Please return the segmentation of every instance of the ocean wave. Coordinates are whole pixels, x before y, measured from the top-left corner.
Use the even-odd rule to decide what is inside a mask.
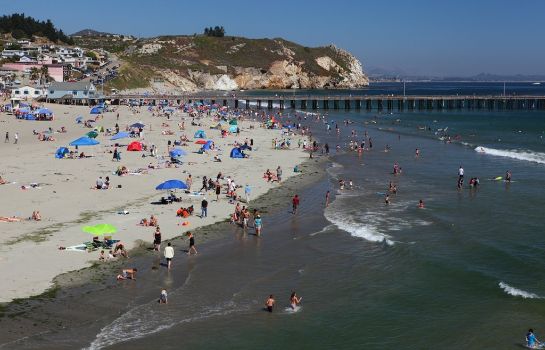
[[[515,159],[520,160],[538,163],[541,164],[545,164],[545,153],[535,152],[530,151],[526,150],[503,150],[479,146],[475,148],[475,151],[484,154]]]
[[[86,350],[98,350],[119,343],[141,338],[173,327],[179,324],[186,323],[216,316],[223,316],[238,311],[234,303],[230,302],[207,308],[196,315],[185,318],[177,319],[178,312],[157,312],[157,302],[154,301],[149,304],[145,304],[128,311],[115,320],[109,325],[103,328]]]
[[[499,287],[504,290],[504,292],[512,296],[519,297],[521,297],[525,299],[541,299],[542,297],[536,294],[519,289],[513,287],[503,282],[499,282]]]
[[[333,210],[326,210],[325,217],[329,221],[340,229],[349,233],[354,237],[358,237],[366,240],[372,242],[382,243],[383,242],[391,246],[394,246],[394,241],[390,239],[390,236],[381,233],[377,230],[376,226],[372,224],[368,224],[358,223],[353,221],[347,216],[343,217],[342,214]]]

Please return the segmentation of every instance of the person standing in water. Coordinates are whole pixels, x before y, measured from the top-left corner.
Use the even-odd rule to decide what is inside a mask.
[[[505,179],[507,182],[511,182],[512,175],[509,169],[506,173],[505,178]]]
[[[291,308],[295,310],[300,303],[302,299],[302,297],[297,298],[296,292],[292,292],[291,296],[290,297],[290,304]]]
[[[170,242],[169,242],[165,248],[164,251],[164,256],[166,260],[168,269],[170,270],[171,268],[171,263],[172,259],[174,256],[174,250]]]
[[[265,303],[266,309],[267,311],[272,313],[275,302],[274,296],[271,294],[268,298]]]
[[[254,216],[254,222],[255,232],[256,236],[260,236],[261,235],[262,227],[262,220],[260,215],[258,214]]]
[[[299,206],[300,200],[297,194],[292,198],[292,213],[295,214],[296,214],[298,206]]]
[[[197,251],[195,246],[195,242],[194,235],[189,231],[185,234],[188,236],[189,240],[189,249],[187,253],[187,255],[191,255],[192,252],[194,252],[194,254],[197,254]]]
[[[325,198],[325,207],[328,207],[330,198],[330,192],[329,189],[326,193]]]
[[[529,329],[527,334],[526,335],[527,347],[530,348],[537,348],[541,342],[539,341],[538,340],[535,335],[533,329]]]

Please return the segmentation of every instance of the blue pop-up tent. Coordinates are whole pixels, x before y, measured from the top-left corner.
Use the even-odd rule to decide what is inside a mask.
[[[213,144],[213,141],[212,140],[208,140],[203,146],[202,148],[205,150],[209,150],[210,149],[212,144]]]
[[[59,147],[61,148],[58,148],[55,154],[55,158],[60,159],[64,158],[65,154],[69,153],[69,152],[68,148],[64,147]]]
[[[182,149],[176,148],[174,149],[172,149],[169,153],[170,156],[174,158],[187,154],[187,152]]]
[[[233,158],[244,158],[244,156],[239,148],[234,148],[231,150],[230,157]]]
[[[145,124],[138,122],[133,124],[129,127],[134,128],[144,128],[145,126]]]
[[[72,146],[90,146],[99,144],[100,142],[94,139],[85,136],[71,142],[69,145]]]
[[[199,130],[195,132],[194,137],[195,138],[206,138],[206,135],[204,131],[203,130]]]
[[[34,114],[50,115],[54,114],[49,109],[45,108],[41,108],[36,110],[35,110]]]

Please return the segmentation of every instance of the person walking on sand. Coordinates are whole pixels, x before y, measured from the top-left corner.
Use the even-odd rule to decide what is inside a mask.
[[[299,206],[300,200],[299,196],[296,193],[295,195],[292,199],[292,213],[295,214],[296,214],[298,206]]]
[[[5,143],[9,143],[9,132],[6,132],[5,137]]]
[[[196,254],[198,253],[195,246],[195,242],[194,235],[189,231],[185,234],[188,236],[189,240],[189,249],[187,253],[187,255],[191,255],[191,254],[193,251],[195,255]]]
[[[18,143],[18,139],[19,137],[17,131],[14,136],[14,144],[17,144]]]
[[[246,203],[250,203],[250,201],[251,187],[247,184],[246,184],[244,192],[245,192],[246,202]]]
[[[205,197],[202,201],[201,204],[201,219],[207,217],[207,212],[208,202]]]
[[[271,294],[268,298],[265,303],[266,309],[268,312],[272,313],[274,305],[275,305],[275,300],[273,295]]]
[[[167,245],[164,250],[164,256],[167,262],[167,267],[169,271],[171,268],[171,263],[172,259],[174,256],[174,250],[170,242]]]
[[[186,184],[188,188],[189,192],[191,190],[192,182],[193,181],[192,178],[191,174],[188,174],[187,178],[186,179]]]
[[[277,178],[277,182],[281,182],[282,176],[282,170],[280,166],[278,166],[276,170]]]

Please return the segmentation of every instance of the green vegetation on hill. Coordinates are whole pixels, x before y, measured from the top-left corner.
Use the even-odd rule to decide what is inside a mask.
[[[72,45],[73,41],[70,37],[66,36],[62,30],[57,30],[51,21],[52,20],[40,21],[22,14],[14,14],[10,15],[5,15],[0,18],[0,33],[10,33],[16,39],[26,38],[31,40],[33,36],[38,36],[45,37],[53,42],[61,42]]]
[[[332,46],[310,48],[282,39],[252,39],[228,36],[209,35],[177,36],[164,36],[146,39],[126,38],[117,38],[98,36],[75,38],[77,45],[91,49],[101,48],[114,53],[124,64],[124,68],[119,76],[109,84],[118,89],[142,87],[149,86],[149,80],[146,85],[144,77],[161,76],[165,71],[172,72],[186,78],[191,76],[191,71],[213,74],[228,74],[235,76],[235,70],[242,68],[255,68],[263,74],[269,71],[274,62],[284,61],[297,66],[304,72],[310,76],[316,76],[336,78],[340,77],[340,73],[333,69],[329,71],[323,68],[317,63],[316,59],[325,56],[329,57],[345,70],[349,70],[348,59]],[[207,33],[215,32],[215,28],[208,28]]]

